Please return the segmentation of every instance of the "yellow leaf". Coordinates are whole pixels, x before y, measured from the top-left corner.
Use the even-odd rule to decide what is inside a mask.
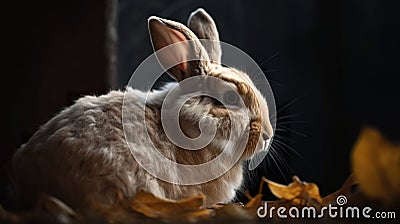
[[[255,197],[250,199],[248,203],[244,206],[244,208],[249,209],[257,209],[262,203],[262,196],[264,195],[260,194],[257,194]]]
[[[251,209],[245,209],[242,205],[234,204],[228,204],[220,208],[217,212],[216,218],[217,222],[215,223],[227,223],[227,220],[233,221],[234,219],[235,221],[242,220],[250,220],[255,219],[258,217],[256,215],[257,213]]]
[[[178,212],[182,210],[185,210],[198,209],[202,207],[205,200],[205,196],[201,194],[202,195],[198,195],[180,200],[177,201],[164,198],[159,198],[148,192],[143,191],[139,191],[134,197],[132,200],[140,201],[142,203],[146,205],[151,207],[152,209],[163,212]]]
[[[321,204],[322,200],[319,193],[319,189],[317,185],[313,183],[307,183],[302,181],[296,176],[293,177],[293,182],[286,186],[281,184],[276,183],[265,178],[262,179],[267,182],[270,189],[273,194],[280,199],[291,200],[298,199],[303,200],[314,205],[315,201]]]
[[[377,130],[370,128],[365,128],[357,141],[353,150],[351,159],[353,172],[360,186],[361,191],[371,198],[376,199],[381,199],[387,201],[399,200],[400,196],[400,146],[392,143],[385,139]]]
[[[132,211],[133,210],[142,214],[150,218],[154,218],[175,219],[188,221],[189,220],[193,221],[201,218],[205,218],[210,217],[214,210],[207,209],[202,207],[205,199],[205,195],[199,195],[184,199],[175,201],[169,199],[159,198],[150,193],[144,191],[140,191],[132,198],[130,207],[131,205]]]

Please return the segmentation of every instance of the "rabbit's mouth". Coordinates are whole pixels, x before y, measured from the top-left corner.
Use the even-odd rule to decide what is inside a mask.
[[[264,151],[268,151],[271,140],[272,139],[266,139],[266,140],[262,138],[260,138],[259,144],[256,150],[256,154],[258,152]]]

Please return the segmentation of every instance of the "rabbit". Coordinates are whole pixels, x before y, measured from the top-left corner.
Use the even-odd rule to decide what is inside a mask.
[[[239,70],[221,65],[221,47],[219,43],[219,35],[214,21],[204,9],[200,8],[191,13],[186,26],[178,22],[153,16],[148,19],[148,27],[154,51],[179,42],[188,40],[193,41],[194,48],[209,60],[201,61],[185,61],[167,70],[169,75],[178,82],[166,84],[163,88],[146,92],[128,87],[123,90],[116,90],[100,96],[85,96],[75,101],[73,105],[64,109],[46,123],[24,144],[16,152],[12,160],[16,190],[23,205],[32,206],[42,192],[57,197],[73,208],[83,208],[89,206],[93,199],[100,203],[113,204],[118,192],[130,199],[140,188],[159,197],[176,200],[200,194],[205,195],[204,207],[219,203],[226,203],[235,199],[236,191],[241,188],[243,180],[242,162],[265,148],[265,143],[273,137],[273,129],[270,121],[267,102],[246,73]],[[173,144],[164,133],[160,118],[161,105],[171,89],[190,77],[196,76],[217,78],[227,85],[233,86],[237,90],[244,102],[246,108],[232,109],[222,106],[211,97],[204,96],[194,97],[184,102],[175,101],[183,105],[179,114],[181,129],[188,136],[197,136],[199,120],[205,117],[217,124],[216,136],[209,145],[200,150],[193,151],[183,149]],[[234,145],[238,144],[239,138],[228,139],[229,134],[239,133],[236,129],[228,130],[231,124],[244,130],[248,135],[244,142],[245,149],[239,159],[228,171],[216,178],[207,182],[192,185],[172,183],[159,179],[148,172],[139,164],[129,149],[129,144],[135,145],[132,150],[146,152],[152,143],[162,154],[178,163],[191,165],[203,163],[215,157],[227,144]],[[124,134],[122,116],[123,107],[132,115],[128,125],[133,128],[135,135],[127,141]],[[170,52],[172,57],[159,57],[160,63],[167,63],[174,58],[185,58],[185,50]],[[144,158],[157,169],[163,169],[162,164],[152,163],[152,158]],[[214,40],[213,44],[205,46],[201,45],[200,39]],[[145,108],[146,124],[143,123],[143,108]],[[202,169],[192,175],[204,175]],[[149,137],[145,134],[144,125],[146,126]],[[170,175],[175,175],[174,170],[170,170]],[[216,91],[225,91],[222,87]],[[243,116],[243,112],[247,113],[248,117]]]

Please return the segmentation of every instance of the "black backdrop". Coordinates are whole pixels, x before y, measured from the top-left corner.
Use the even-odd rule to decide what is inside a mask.
[[[117,51],[117,69],[116,84],[110,83],[105,52],[106,5],[117,1],[109,0],[80,0],[58,1],[42,0],[38,1],[10,1],[3,5],[3,56],[5,56],[2,80],[2,112],[0,201],[4,206],[10,203],[10,187],[7,176],[9,160],[14,150],[27,141],[38,127],[63,107],[69,105],[78,97],[84,94],[103,94],[110,88],[123,88],[136,66],[152,52],[147,29],[147,19],[151,14],[186,22],[189,13],[198,7],[204,7],[215,19],[219,28],[221,40],[233,44],[246,52],[261,65],[272,85],[278,109],[278,127],[285,130],[276,131],[286,145],[279,153],[285,161],[276,165],[270,156],[256,171],[248,174],[245,186],[255,192],[260,176],[264,175],[273,180],[287,184],[294,173],[304,180],[317,182],[323,195],[336,190],[350,173],[349,153],[362,126],[369,125],[376,127],[395,142],[400,140],[399,76],[400,32],[399,2],[371,0],[293,1],[277,0],[253,1],[247,0],[207,1],[123,0],[118,1],[117,32],[118,36]],[[284,153],[290,147],[301,156],[292,152]]]
[[[398,91],[400,48],[400,18],[398,14],[400,4],[374,0],[361,1],[349,0],[325,1],[243,1],[239,0],[223,1],[206,0],[202,1],[186,1],[182,0],[170,1],[141,1],[119,0],[118,86],[125,85],[136,66],[152,52],[147,29],[146,19],[150,16],[155,15],[172,19],[185,23],[190,13],[198,7],[203,7],[213,16],[217,23],[222,41],[233,44],[246,52],[261,65],[271,83],[276,99],[278,114],[278,128],[277,135],[282,136],[279,140],[285,149],[278,150],[281,158],[277,165],[270,156],[256,171],[249,174],[245,186],[253,191],[257,191],[260,176],[264,175],[276,181],[288,183],[295,174],[308,181],[316,182],[320,187],[321,193],[325,195],[338,189],[350,173],[350,151],[362,127],[368,125],[378,128],[393,140],[400,140],[399,95]],[[288,149],[289,147],[296,151],[300,156]]]

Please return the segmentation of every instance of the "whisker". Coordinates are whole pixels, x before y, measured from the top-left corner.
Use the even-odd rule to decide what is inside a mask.
[[[293,115],[288,115],[279,117],[278,116],[277,121],[288,118],[298,117],[298,115],[296,114],[291,114]]]
[[[272,158],[275,164],[276,164],[278,169],[282,176],[285,180],[286,181],[288,180],[287,176],[285,174],[284,170],[281,169],[281,165],[283,166],[287,174],[288,173],[292,172],[288,164],[284,158],[282,158],[276,150],[277,149],[273,149],[272,151],[271,149],[271,160]],[[280,164],[277,163],[279,162]]]
[[[251,79],[255,83],[262,82],[266,81],[259,76],[257,75],[262,74],[263,74],[265,78],[266,78],[268,83],[272,86],[282,87],[282,84],[281,84],[276,81],[271,79],[272,78],[267,78],[267,73],[269,73],[274,72],[279,70],[277,69],[272,69],[268,70],[262,71],[255,73],[247,73]]]
[[[291,157],[293,157],[293,155],[286,149],[282,146],[276,143],[274,146],[278,151],[279,148],[280,152],[281,153],[287,155]]]
[[[260,63],[259,62],[259,67],[260,67],[264,64],[275,58],[279,53],[280,52],[277,52],[275,53],[271,56],[265,60]]]
[[[275,128],[275,131],[280,132],[287,132],[285,133],[289,132],[289,130],[281,128]]]
[[[287,162],[285,157],[284,157],[280,154],[279,153],[277,150],[274,150],[274,153],[275,157],[281,164],[285,169],[287,173],[290,173],[292,170],[289,166],[288,162]]]
[[[279,109],[278,111],[279,112],[277,113],[282,112],[290,106],[297,102],[305,97],[305,95],[302,96],[297,98],[296,98],[291,101],[284,106]]]
[[[290,121],[280,122],[278,123],[279,125],[288,124],[300,123],[307,124],[311,124],[311,123],[307,121],[293,120],[294,121]]]
[[[274,85],[278,87],[282,87],[282,84],[278,83],[278,82],[271,79],[266,80],[272,85]]]
[[[247,175],[247,179],[246,182],[244,182],[246,186],[244,186],[244,189],[248,189],[252,187],[253,186],[258,186],[257,179],[258,181],[258,174],[255,172],[251,172],[247,169],[245,169],[245,174]],[[248,167],[250,162],[250,160],[246,161],[243,167]]]
[[[282,112],[292,105],[305,97],[306,96],[302,96],[297,98],[296,98],[280,108],[275,112],[274,113],[269,116],[271,117],[275,117],[277,114]]]
[[[279,71],[279,69],[271,69],[267,70],[263,70],[264,73],[270,73]]]
[[[271,119],[270,117],[270,121],[272,122],[276,122],[278,124],[284,121],[286,120],[284,119],[288,119],[289,122],[290,120],[289,119],[292,118],[298,117],[298,114],[292,114],[294,115],[289,115],[277,117],[276,119]]]
[[[273,139],[276,141],[276,145],[278,146],[285,151],[288,152],[287,150],[291,150],[294,153],[300,158],[303,159],[303,158],[298,152],[288,145],[282,141],[278,140],[279,139]],[[284,147],[281,146],[281,145],[286,146]],[[288,153],[289,155],[291,154],[289,153]],[[285,148],[286,147],[287,147],[287,149]]]
[[[292,142],[292,143],[296,142],[292,139],[288,137],[281,135],[276,135],[275,133],[274,140],[277,138],[282,140],[286,140]],[[273,145],[273,142],[272,143]]]
[[[276,165],[276,166],[281,174],[282,174],[283,177],[285,177],[285,176],[281,168],[280,167],[280,166],[277,161],[276,161],[274,157],[274,152],[273,154],[271,150],[270,157]]]
[[[285,165],[286,167],[287,163],[286,160],[280,155],[276,148],[275,147],[272,151],[271,149],[271,152],[277,160],[277,161],[281,163],[281,165]]]
[[[279,125],[282,127],[288,130],[289,131],[290,131],[300,136],[304,137],[308,137],[306,134],[296,131],[286,126],[282,125]]]

